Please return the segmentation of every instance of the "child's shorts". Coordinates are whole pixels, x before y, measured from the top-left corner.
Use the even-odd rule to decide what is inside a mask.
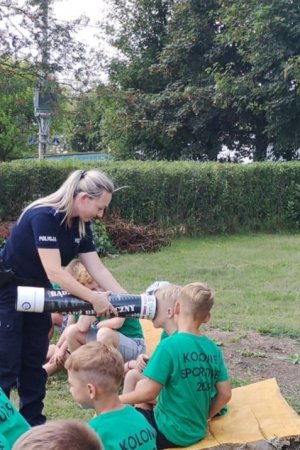
[[[146,352],[146,346],[143,338],[130,338],[118,332],[119,336],[119,344],[118,349],[122,355],[125,363],[126,362],[132,360],[136,360],[139,355]]]
[[[126,336],[121,333],[117,332],[119,336],[119,344],[118,349],[122,355],[125,362],[137,359],[138,355],[146,352],[146,346],[143,338],[130,338]],[[88,332],[86,342],[95,341],[97,337],[98,328],[96,326],[92,326]]]

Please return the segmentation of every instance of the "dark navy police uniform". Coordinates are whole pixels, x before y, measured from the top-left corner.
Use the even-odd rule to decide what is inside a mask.
[[[36,425],[44,423],[46,419],[42,413],[44,395],[45,397],[47,376],[42,366],[45,362],[48,346],[48,335],[51,325],[51,313],[24,313],[15,311],[15,304],[17,292],[17,284],[13,283],[0,288],[0,386],[8,397],[12,387],[17,386],[20,399],[20,412],[31,425]],[[75,217],[70,228],[65,223],[61,223],[64,215],[49,207],[36,207],[28,210],[13,228],[10,236],[7,241],[2,255],[5,268],[13,270],[17,276],[24,280],[21,284],[33,286],[52,287],[48,279],[38,254],[38,248],[59,249],[61,258],[62,266],[66,266],[70,261],[80,253],[91,252],[95,251],[90,224],[86,223],[86,236],[81,240],[79,236],[79,219]]]

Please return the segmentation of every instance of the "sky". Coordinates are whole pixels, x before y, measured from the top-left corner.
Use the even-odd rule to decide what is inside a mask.
[[[96,31],[95,22],[105,15],[106,9],[107,1],[101,0],[55,0],[53,7],[55,13],[58,19],[65,20],[73,20],[77,18],[83,14],[87,16],[90,20],[89,25],[85,29],[80,32],[80,39],[87,43],[88,45],[92,45],[94,41],[93,35]]]
[[[103,51],[108,54],[116,52],[106,43],[94,37],[94,36],[99,30],[95,23],[104,18],[107,11],[107,7],[109,0],[54,0],[52,7],[57,19],[65,21],[73,20],[82,15],[86,15],[90,19],[88,25],[78,32],[77,39],[88,47],[97,47],[101,46]],[[107,75],[104,73],[99,73],[100,78],[103,82],[107,81]],[[63,75],[61,80],[65,80],[65,75]]]

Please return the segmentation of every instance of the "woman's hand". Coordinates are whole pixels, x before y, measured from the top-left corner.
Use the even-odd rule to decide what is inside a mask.
[[[112,315],[117,316],[118,314],[116,308],[114,308],[112,304],[109,302],[108,297],[111,293],[110,291],[108,291],[104,292],[98,293],[93,296],[92,305],[97,317],[111,317]]]

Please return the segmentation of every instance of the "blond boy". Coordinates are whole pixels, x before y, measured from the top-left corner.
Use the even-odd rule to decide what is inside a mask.
[[[145,379],[138,383],[135,391],[120,396],[122,403],[135,404],[152,401],[158,396],[158,402],[153,410],[141,411],[157,432],[157,449],[191,445],[205,437],[207,425],[207,421],[216,415],[231,398],[231,390],[227,370],[224,363],[222,353],[215,343],[205,336],[200,334],[199,327],[210,320],[210,311],[214,302],[214,296],[211,290],[203,284],[198,282],[189,284],[183,287],[174,308],[174,320],[178,332],[159,344],[151,358],[144,372]]]
[[[72,353],[67,360],[65,366],[68,371],[68,378],[71,394],[76,402],[85,408],[93,408],[97,415],[87,423],[96,431],[102,440],[105,450],[114,450],[118,448],[132,448],[144,450],[156,450],[156,432],[141,413],[131,406],[122,404],[119,399],[118,393],[123,379],[124,366],[122,356],[118,350],[111,346],[95,341],[83,345]]]
[[[162,287],[158,287],[154,292],[156,299],[156,313],[152,322],[154,327],[163,329],[161,340],[171,335],[177,331],[174,319],[174,306],[180,294],[181,290],[180,286],[163,282],[165,283]],[[127,393],[134,390],[138,381],[144,379],[143,372],[150,358],[148,354],[140,354],[136,361],[130,361],[124,365],[126,374],[124,380],[123,393]]]
[[[112,345],[121,352],[125,362],[135,358],[140,354],[145,352],[145,347],[143,331],[139,320],[134,318],[123,318],[117,317],[109,319],[97,319],[94,317],[81,316],[78,322],[69,326],[66,331],[66,338],[68,349],[72,352],[84,344],[90,341],[97,340],[108,345]],[[76,279],[86,286],[88,282],[92,284],[93,280],[84,267],[78,260],[75,267],[77,275]],[[97,289],[94,285],[91,289]]]

